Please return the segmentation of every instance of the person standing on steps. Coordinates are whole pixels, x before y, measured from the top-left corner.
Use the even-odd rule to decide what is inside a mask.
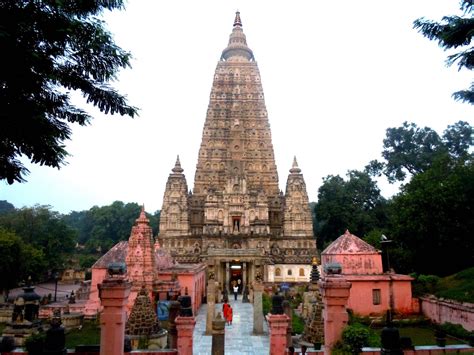
[[[227,325],[228,314],[230,306],[225,299],[223,306],[223,314],[225,321],[226,319],[226,323]]]
[[[229,305],[227,313],[227,321],[228,325],[232,325],[233,315],[233,310],[231,306]]]
[[[233,286],[234,300],[237,300],[238,293],[239,289],[237,285],[235,285]]]

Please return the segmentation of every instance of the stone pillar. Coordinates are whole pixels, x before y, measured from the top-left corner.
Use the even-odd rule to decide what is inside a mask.
[[[169,346],[172,349],[177,349],[177,335],[176,318],[179,314],[180,313],[181,305],[177,300],[174,300],[170,302],[169,314],[169,328],[168,332]]]
[[[243,286],[246,287],[247,285],[247,263],[245,262],[243,262],[243,276],[242,274],[243,278],[242,277]]]
[[[188,317],[178,316],[175,321],[178,335],[177,344],[178,355],[193,355],[193,333],[196,322],[195,317]]]
[[[222,317],[220,312],[218,312],[216,317],[212,323],[212,349],[211,351],[212,355],[224,355],[225,345],[225,325],[226,321]]]
[[[253,316],[253,335],[259,335],[263,334],[263,315],[262,300],[263,284],[259,283],[254,283],[253,288],[253,308],[254,312]]]
[[[99,294],[103,310],[100,316],[101,331],[100,344],[100,355],[120,355],[124,354],[124,336],[127,312],[126,311],[127,304],[132,284],[122,277],[116,276],[105,279],[102,284],[98,284]]]
[[[329,274],[321,281],[319,283],[322,295],[324,307],[323,313],[324,323],[324,348],[325,354],[330,355],[333,346],[341,337],[343,329],[348,322],[348,316],[346,308],[350,292],[351,284],[342,275],[333,275]]]
[[[292,346],[292,322],[290,321],[289,320],[288,324],[286,336],[287,340],[287,347]],[[290,304],[289,301],[285,300],[284,302],[283,300],[283,308],[284,312],[288,317],[291,321],[292,317],[292,309]]]
[[[215,283],[214,279],[210,279],[208,282],[207,291],[207,313],[206,326],[206,330],[205,334],[207,335],[211,335],[212,334],[212,330],[213,322],[215,315]]]
[[[279,314],[275,315],[271,313],[267,315],[267,320],[269,324],[270,332],[270,355],[283,355],[286,353],[287,343],[287,332],[288,324],[290,321],[289,317],[285,314]]]
[[[230,269],[229,262],[226,262],[225,279],[225,283],[224,287],[228,292],[229,288],[229,284],[230,280],[229,278],[230,274]]]

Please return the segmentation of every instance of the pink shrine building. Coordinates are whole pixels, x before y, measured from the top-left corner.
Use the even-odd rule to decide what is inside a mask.
[[[175,296],[184,295],[186,291],[191,296],[194,313],[200,307],[205,290],[205,264],[180,265],[176,263],[169,253],[161,248],[158,242],[154,242],[152,230],[143,208],[135,223],[128,241],[120,241],[98,260],[92,267],[92,277],[89,297],[84,307],[84,316],[91,318],[95,318],[101,309],[98,287],[104,280],[107,274],[107,269],[110,263],[125,263],[127,268],[127,278],[132,284],[127,306],[128,314],[132,308],[140,288],[144,285],[149,292],[150,298],[155,302]]]
[[[347,231],[322,251],[322,264],[323,274],[325,265],[336,262],[342,265],[342,274],[352,285],[347,307],[353,310],[356,314],[365,316],[385,313],[389,309],[397,313],[413,313],[412,299],[411,276],[396,274],[392,271],[384,272],[382,265],[382,257],[381,252],[358,237]]]

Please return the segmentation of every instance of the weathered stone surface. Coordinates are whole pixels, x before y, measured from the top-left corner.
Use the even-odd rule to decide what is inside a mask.
[[[254,312],[253,317],[254,321],[253,322],[253,332],[255,335],[259,335],[263,334],[263,322],[262,293],[264,288],[262,284],[258,283],[253,285],[253,308]]]
[[[149,298],[147,289],[143,286],[135,300],[134,304],[126,325],[125,334],[136,336],[149,336],[153,334],[157,334],[161,329],[159,321],[153,309],[151,302]]]
[[[212,323],[212,355],[224,355],[225,345],[225,325],[226,321],[222,317],[220,312],[218,312],[216,317]]]
[[[206,335],[211,335],[212,333],[214,317],[215,317],[215,282],[212,278],[208,283],[207,294],[207,309],[206,330]]]

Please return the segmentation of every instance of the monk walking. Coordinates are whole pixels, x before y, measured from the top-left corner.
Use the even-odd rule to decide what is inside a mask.
[[[224,301],[223,308],[223,314],[225,321],[226,319],[226,325],[228,322],[228,316],[230,305],[226,302],[228,301]]]
[[[227,313],[227,321],[228,325],[232,325],[233,315],[233,310],[231,306],[229,305]]]

